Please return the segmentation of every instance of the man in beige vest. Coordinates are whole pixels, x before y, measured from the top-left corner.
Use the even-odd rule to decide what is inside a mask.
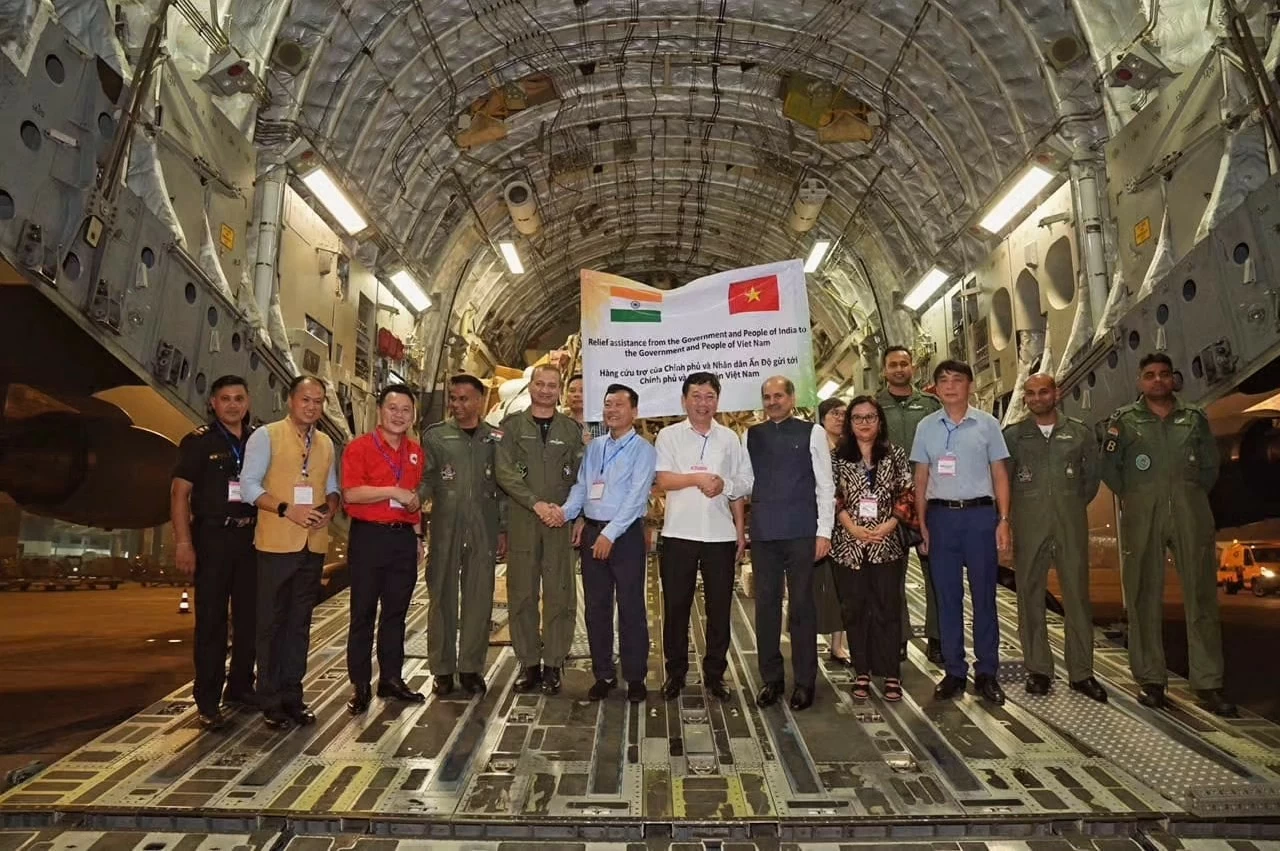
[[[258,666],[258,698],[267,726],[277,729],[313,724],[316,717],[303,701],[302,679],[306,671],[312,613],[320,592],[324,558],[329,542],[328,525],[340,503],[333,442],[316,425],[323,413],[326,390],[323,380],[301,375],[289,385],[288,417],[255,430],[246,445],[241,478],[243,499],[258,507],[255,546],[258,556],[257,660]]]

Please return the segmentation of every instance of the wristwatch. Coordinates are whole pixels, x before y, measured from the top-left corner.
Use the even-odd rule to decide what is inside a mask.
[[[1007,515],[1003,515],[999,517],[999,522],[1009,522],[1009,518]]]
[[[288,502],[281,502],[277,508],[277,513],[279,517],[283,518],[286,516],[286,512],[289,506]]]

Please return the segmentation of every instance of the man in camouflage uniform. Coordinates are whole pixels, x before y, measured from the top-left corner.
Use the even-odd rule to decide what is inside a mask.
[[[486,691],[483,669],[489,641],[496,563],[506,555],[505,498],[495,482],[496,447],[503,434],[480,419],[487,388],[472,375],[457,375],[449,381],[449,407],[452,418],[428,427],[422,438],[426,460],[420,489],[421,503],[432,502],[429,531],[429,552],[426,575],[429,592],[428,621],[428,660],[434,678],[433,691],[442,696],[452,692],[455,671],[465,692],[478,695]]]
[[[571,531],[559,506],[564,503],[575,480],[584,450],[581,427],[572,419],[556,410],[562,374],[553,366],[536,367],[530,383],[531,408],[505,418],[497,454],[497,481],[510,498],[509,515],[510,540],[507,575],[508,602],[512,645],[524,669],[512,687],[522,693],[540,686],[545,694],[557,694],[561,687],[561,669],[571,646],[576,620],[576,582],[573,571]],[[542,628],[539,632],[539,597],[542,603]]]
[[[1047,636],[1045,596],[1050,562],[1056,567],[1062,588],[1065,615],[1066,663],[1070,688],[1100,702],[1107,702],[1107,693],[1093,676],[1093,626],[1089,589],[1088,530],[1087,510],[1099,487],[1098,444],[1091,430],[1080,421],[1060,415],[1057,409],[1058,389],[1053,376],[1036,373],[1024,383],[1024,397],[1030,416],[1004,429],[1010,467],[1013,544],[1018,596],[1019,630],[1026,672],[1026,692],[1042,696],[1050,691],[1054,664]]]
[[[1166,549],[1171,549],[1180,580],[1186,612],[1190,684],[1205,708],[1219,715],[1233,717],[1238,710],[1222,695],[1223,663],[1216,584],[1215,527],[1208,496],[1218,474],[1219,454],[1204,411],[1183,403],[1173,394],[1174,379],[1171,359],[1160,352],[1142,358],[1138,383],[1143,398],[1114,412],[1104,435],[1102,478],[1121,501],[1122,574],[1129,622],[1128,645],[1131,671],[1142,690],[1139,700],[1150,708],[1164,708],[1167,673],[1162,643],[1163,595]]]
[[[933,396],[913,388],[914,370],[913,357],[907,348],[900,346],[889,346],[882,357],[882,374],[885,380],[885,388],[876,397],[885,414],[889,441],[910,453],[918,424],[923,418],[940,409],[940,402]],[[938,665],[943,661],[937,615],[937,609],[928,556],[921,553],[919,557],[924,578],[926,605],[925,632],[927,640],[927,658]],[[913,634],[904,591],[902,618],[902,658],[906,658],[906,645]]]

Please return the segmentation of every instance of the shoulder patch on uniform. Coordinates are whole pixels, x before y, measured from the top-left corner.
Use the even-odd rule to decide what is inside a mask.
[[[1104,451],[1108,453],[1114,453],[1118,447],[1118,442],[1116,438],[1112,437],[1105,442],[1104,447]]]
[[[496,442],[501,440],[504,436],[504,431],[497,429],[491,429],[484,439],[490,442]]]
[[[202,436],[210,432],[211,428],[209,424],[198,426],[191,434],[198,436]]]

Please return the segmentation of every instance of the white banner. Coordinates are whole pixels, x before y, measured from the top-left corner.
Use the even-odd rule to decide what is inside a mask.
[[[582,355],[584,370],[585,416],[592,421],[601,421],[606,387],[619,382],[638,392],[640,417],[683,416],[681,386],[687,374],[704,370],[718,375],[722,386],[719,409],[725,412],[758,410],[761,406],[761,383],[776,374],[790,378],[796,387],[798,407],[812,407],[818,404],[805,277],[801,260],[791,260],[710,275],[669,291],[655,289],[615,275],[587,270],[581,271]]]

